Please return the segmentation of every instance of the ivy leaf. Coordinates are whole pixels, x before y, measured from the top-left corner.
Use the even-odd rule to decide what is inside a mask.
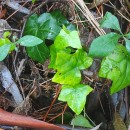
[[[114,29],[120,32],[121,32],[121,29],[117,18],[109,12],[108,11],[100,22],[100,26],[103,28],[109,28]]]
[[[62,30],[61,30],[59,34],[56,38],[54,43],[56,48],[56,49],[60,50],[65,48],[69,46],[73,48],[80,49],[82,48],[78,33],[77,31],[71,31],[67,30],[64,26]]]
[[[64,16],[60,10],[56,10],[52,12],[51,13],[51,14],[56,20],[58,24],[58,25],[62,27],[64,25],[67,29],[72,31],[76,30],[76,27],[67,20]]]
[[[62,101],[66,101],[67,102],[69,107],[78,115],[81,113],[85,105],[86,101],[86,96],[93,90],[90,86],[82,84],[78,84],[74,86],[64,85],[63,84],[62,89],[61,91],[58,99]]]
[[[38,22],[38,15],[34,14],[35,15],[30,16],[28,20],[27,21],[24,32],[24,35],[32,35],[37,37],[43,40],[46,38],[49,32],[47,33],[44,29],[46,28],[43,27],[42,29],[42,22],[41,24],[39,23]],[[41,63],[43,63],[49,56],[49,52],[48,48],[45,44],[44,41],[43,43],[37,46],[26,48],[27,50],[27,54],[28,52],[29,58],[30,56],[33,60],[38,61]]]
[[[129,84],[130,86],[130,77],[129,79],[130,71],[130,57],[129,57],[127,52],[124,46],[123,45],[119,45],[115,48],[114,52],[105,58],[103,60],[101,64],[101,67],[99,72],[99,76],[105,78],[111,79],[113,81],[112,85],[110,89],[111,94],[115,93],[128,86]]]
[[[43,63],[48,57],[49,59],[49,50],[46,46],[46,45],[42,43],[43,44],[36,45],[38,46],[30,47],[26,47],[27,52],[29,57],[31,57],[34,61],[38,61],[39,63]]]
[[[55,18],[52,17],[50,13],[45,13],[39,16],[39,17],[35,14],[31,16],[30,17],[27,22],[25,27],[24,34],[25,35],[31,35],[36,36],[44,40],[45,39],[47,39],[54,40],[56,36],[57,36],[60,31],[61,28],[58,25]]]
[[[57,53],[61,51],[61,50],[66,52],[67,50],[69,53],[69,49],[66,48],[68,47],[72,47],[76,49],[78,49],[82,48],[79,37],[77,31],[71,31],[71,32],[64,27],[63,28],[60,32],[58,36],[56,38],[53,45],[50,46],[50,50],[51,58],[49,68],[54,68],[55,70],[55,65],[57,54]]]
[[[59,26],[65,25],[69,24],[68,20],[67,20],[60,10],[56,10],[52,12],[51,13],[52,17],[55,18]]]
[[[93,41],[90,47],[89,51],[89,55],[93,57],[104,57],[111,53],[115,48],[118,42],[118,39],[122,36],[116,33],[112,32],[110,33],[99,37],[94,40]]]
[[[19,44],[20,42],[20,45],[28,47],[36,46],[37,45],[43,43],[43,42],[44,41],[39,38],[31,35],[28,35],[24,36],[17,41]]]
[[[130,56],[130,40],[129,40],[125,38],[125,42],[126,48]]]
[[[93,128],[93,127],[87,119],[82,115],[76,115],[74,119],[71,121],[71,125],[76,126],[85,127],[89,128]]]
[[[0,47],[0,61],[4,60],[8,54],[11,46],[11,44],[5,44],[1,46]]]
[[[69,54],[62,52],[57,53],[56,63],[55,65],[55,69],[59,70],[58,71],[54,76],[52,80],[54,82],[62,84],[66,84],[73,85],[78,84],[81,80],[81,75],[80,70],[90,67],[91,63],[92,65],[92,60],[91,58],[87,56],[86,52],[85,52],[82,50],[78,50],[73,54]]]

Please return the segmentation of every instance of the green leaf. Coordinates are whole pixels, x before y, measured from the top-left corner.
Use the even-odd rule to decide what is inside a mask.
[[[113,53],[110,54],[110,55],[103,59],[102,64],[101,62],[101,67],[99,72],[99,76],[105,78],[111,79],[113,82],[110,90],[111,94],[115,93],[128,86],[129,84],[130,86],[130,77],[129,79],[130,71],[130,57],[129,57],[127,52],[124,46],[122,45],[118,45],[115,49]]]
[[[36,1],[37,0],[32,0],[32,3],[35,3]]]
[[[125,35],[128,39],[130,39],[130,32]]]
[[[4,45],[9,44],[10,45],[10,49],[9,52],[13,51],[16,47],[17,46],[13,43],[7,38],[1,38],[0,41],[0,47]],[[8,33],[4,35],[7,35],[4,37],[8,36],[9,33],[7,32]]]
[[[55,63],[57,55],[57,51],[54,44],[50,46],[50,53],[51,57],[50,58],[50,63],[48,67],[49,68],[55,68]]]
[[[0,46],[3,46],[5,44],[10,44],[12,42],[7,38],[1,38],[0,41]]]
[[[69,107],[78,115],[81,113],[85,105],[86,101],[86,96],[93,90],[90,86],[82,84],[78,84],[74,86],[64,85],[63,84],[62,89],[61,91],[58,99],[62,101],[66,101],[67,102]]]
[[[58,51],[59,53],[62,49],[62,51],[64,50],[65,52],[69,50],[65,48],[70,47],[72,47],[76,49],[80,49],[82,48],[79,37],[77,31],[71,31],[71,32],[64,27],[63,28],[60,32],[58,36],[56,38],[53,45],[50,46],[50,52],[51,58],[49,68],[54,68],[55,70],[55,64]]]
[[[122,36],[116,33],[112,32],[110,33],[99,37],[94,40],[93,41],[91,44],[89,51],[89,55],[93,57],[104,57],[111,53],[115,48],[118,42],[118,39]]]
[[[56,48],[56,49],[60,50],[65,48],[69,46],[73,48],[80,49],[82,48],[78,33],[77,31],[71,31],[71,32],[68,30],[66,30],[65,26],[60,32],[58,36],[56,38],[54,43]]]
[[[52,12],[51,11],[51,16],[52,14],[53,18],[55,18],[58,24],[58,25],[62,27],[64,25],[67,29],[72,31],[76,30],[76,27],[67,20],[64,16],[60,10],[56,10]]]
[[[8,31],[4,32],[4,33],[3,37],[6,38],[12,34]]]
[[[114,29],[120,32],[121,32],[121,29],[117,18],[109,12],[107,12],[103,18],[100,23],[100,26],[103,28],[109,28]]]
[[[9,44],[5,44],[2,46],[0,46],[0,61],[3,61],[6,57],[8,55],[11,45]]]
[[[54,76],[52,80],[54,82],[62,84],[66,84],[73,85],[78,84],[81,80],[81,75],[80,70],[90,67],[90,66],[92,63],[92,59],[89,57],[88,57],[86,52],[82,50],[78,50],[73,54],[68,54],[64,52],[61,52],[57,53],[57,56],[55,65],[55,69],[59,70],[58,71]]]
[[[27,52],[30,58],[31,58],[35,61],[37,61],[41,63],[43,63],[49,56],[49,51],[45,44],[43,43],[41,44],[37,45],[39,46],[30,47],[26,47]]]
[[[60,10],[56,10],[52,12],[51,13],[52,17],[56,19],[58,25],[60,26],[65,25],[65,27],[68,23],[69,25],[69,23],[65,17]]]
[[[20,45],[28,47],[32,47],[37,45],[43,43],[43,42],[44,41],[39,38],[31,35],[28,35],[24,36],[17,41],[19,44],[20,42]]]
[[[126,48],[130,56],[130,40],[129,40],[125,38],[125,42]]]
[[[93,128],[93,127],[87,119],[82,115],[76,115],[74,119],[71,121],[71,125],[76,126],[85,127],[89,128]]]
[[[35,14],[31,16],[30,17],[27,22],[25,27],[24,34],[25,35],[31,35],[36,36],[44,40],[45,39],[47,39],[54,40],[56,36],[57,36],[60,31],[61,28],[58,25],[55,18],[52,17],[50,13],[45,13],[39,16],[39,17]]]

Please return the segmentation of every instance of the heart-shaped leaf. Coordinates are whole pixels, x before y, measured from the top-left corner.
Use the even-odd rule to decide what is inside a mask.
[[[67,47],[71,47],[76,49],[80,49],[82,48],[79,37],[77,31],[71,31],[71,32],[64,27],[60,32],[58,36],[56,38],[53,45],[50,46],[51,61],[50,62],[49,68],[55,68],[55,65],[57,53],[64,50],[64,51],[68,51],[69,50],[65,48]]]
[[[109,12],[106,12],[105,16],[103,18],[100,22],[100,26],[104,28],[108,28],[117,30],[117,31],[121,32],[121,29],[117,18]]]
[[[55,65],[55,69],[59,70],[58,71],[54,76],[52,80],[54,82],[62,84],[68,84],[72,85],[77,84],[81,81],[81,75],[80,70],[90,67],[91,63],[92,65],[92,59],[86,55],[88,54],[82,50],[77,50],[76,53],[72,54],[68,54],[63,52],[57,53],[56,63]]]
[[[26,47],[27,52],[29,57],[30,57],[34,60],[40,62],[38,63],[43,63],[48,57],[49,59],[49,50],[43,42],[42,44],[36,45],[38,46],[30,47]]]
[[[66,101],[67,102],[69,107],[78,115],[81,113],[85,105],[86,101],[86,96],[93,90],[90,86],[82,84],[78,84],[74,86],[64,85],[63,84],[62,89],[61,91],[58,99],[62,101]]]
[[[129,84],[130,86],[130,77],[129,79],[130,71],[130,57],[129,57],[125,47],[123,45],[119,45],[115,48],[114,52],[109,55],[103,59],[102,64],[101,62],[101,67],[99,72],[99,76],[105,78],[111,79],[113,81],[112,85],[110,89],[111,94],[115,93],[128,86]]]
[[[112,33],[107,34],[99,37],[94,40],[93,41],[90,47],[89,51],[89,55],[93,57],[104,57],[111,53],[115,48],[118,42],[118,39],[122,36],[116,33],[112,32]]]
[[[89,128],[93,128],[93,127],[87,119],[82,115],[76,115],[74,119],[71,121],[71,125],[76,126],[85,127]]]

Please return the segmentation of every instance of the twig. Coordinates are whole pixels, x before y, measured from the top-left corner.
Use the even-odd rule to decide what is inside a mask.
[[[27,4],[28,1],[27,1],[21,6],[13,13],[5,20],[8,20],[10,18],[22,8],[23,8],[24,5]]]
[[[59,114],[52,118],[47,122],[49,122],[60,116],[64,114],[65,110],[66,110],[68,105],[66,104],[64,107],[63,111]]]
[[[25,20],[26,19],[36,12],[38,11],[36,10],[38,10],[47,3],[51,1],[52,0],[46,0],[43,2],[31,12],[27,15],[25,16]]]
[[[47,116],[51,109],[59,94],[61,89],[61,86],[60,89],[59,87],[55,97],[52,102],[48,110],[43,119],[44,119],[44,122],[46,120]]]

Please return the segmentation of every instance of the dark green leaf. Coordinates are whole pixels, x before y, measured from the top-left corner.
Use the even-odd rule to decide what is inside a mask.
[[[17,41],[19,44],[20,42],[20,45],[28,47],[32,47],[37,45],[43,43],[43,42],[44,41],[39,38],[31,35],[28,35],[24,36]]]
[[[62,13],[62,11],[58,10],[54,10],[56,11],[51,12],[52,17],[55,18],[59,26],[65,25],[69,24],[69,23]]]
[[[130,77],[129,79],[130,71],[130,57],[129,57],[127,52],[124,46],[123,45],[119,45],[115,48],[114,52],[105,58],[103,60],[101,64],[101,67],[99,72],[99,76],[105,78],[111,79],[113,82],[111,88],[111,94],[115,93],[128,86],[129,84],[130,86]]]
[[[45,39],[49,39],[54,40],[56,36],[57,36],[60,31],[61,28],[58,25],[55,18],[52,17],[50,13],[45,13],[39,16],[39,17],[35,14],[30,17],[27,22],[25,28],[24,35],[31,35],[36,36],[44,40]]]
[[[120,26],[117,18],[109,12],[107,12],[103,18],[100,23],[101,27],[105,28],[109,28],[114,29],[120,32],[121,32]]]
[[[0,61],[4,60],[8,54],[11,46],[10,44],[5,44],[2,46],[0,46]]]
[[[89,51],[89,55],[93,57],[104,57],[111,53],[115,48],[118,42],[118,39],[122,36],[116,33],[111,32],[111,33],[104,35],[99,37],[94,40],[93,41],[90,47]]]
[[[87,119],[82,115],[76,115],[74,119],[71,121],[71,125],[76,126],[85,127],[89,128],[93,128],[93,127]]]
[[[68,84],[73,85],[78,84],[81,80],[81,75],[80,70],[90,67],[91,63],[92,65],[92,59],[86,55],[88,54],[82,50],[77,50],[76,53],[72,54],[69,54],[62,52],[57,53],[57,56],[55,65],[55,69],[59,70],[58,71],[54,76],[52,80],[54,82],[62,84]]]
[[[78,115],[81,113],[85,105],[86,101],[86,96],[93,90],[90,86],[82,84],[78,84],[74,86],[64,85],[63,84],[62,89],[61,91],[58,99],[62,101],[66,101],[67,102],[69,107]]]
[[[72,31],[76,30],[76,27],[72,24],[68,22],[70,21],[67,21],[67,20],[64,16],[60,10],[56,10],[52,12],[51,13],[51,14],[56,20],[59,26],[60,26],[64,25],[67,29]]]
[[[45,44],[43,43],[41,44],[37,45],[39,46],[30,47],[26,47],[27,52],[29,56],[30,57],[35,61],[39,61],[37,62],[43,63],[49,56],[49,51]]]

